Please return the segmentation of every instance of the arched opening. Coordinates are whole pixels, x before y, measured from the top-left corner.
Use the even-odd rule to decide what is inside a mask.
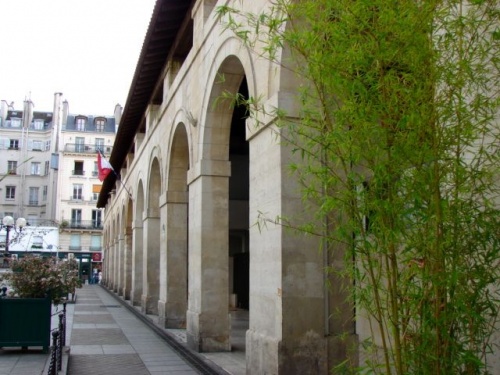
[[[187,342],[190,347],[201,352],[236,350],[245,350],[245,332],[248,326],[249,286],[249,179],[249,148],[246,139],[246,105],[237,105],[230,99],[223,99],[226,94],[230,97],[248,98],[248,90],[243,67],[237,56],[230,56],[223,61],[213,82],[207,105],[207,111],[202,131],[202,138],[199,162],[188,172],[189,192],[189,296],[187,318]],[[233,318],[238,311],[245,316],[238,319]]]
[[[145,268],[143,278],[145,287],[143,291],[143,297],[142,310],[148,314],[158,315],[159,290],[160,286],[160,218],[159,203],[161,191],[161,174],[158,159],[154,158],[150,169],[148,189],[148,204],[144,219],[144,230]]]
[[[249,294],[249,264],[250,260],[249,253],[249,147],[246,137],[246,119],[248,115],[247,106],[244,102],[234,107],[231,123],[229,147],[229,159],[231,163],[231,175],[229,179],[229,288],[229,302],[232,326],[231,337],[231,345],[234,350],[245,350],[245,341],[243,333],[248,324]],[[248,88],[246,79],[244,78],[238,90],[238,97],[248,99]]]
[[[137,192],[132,231],[132,251],[133,255],[132,268],[132,282],[131,301],[133,305],[138,306],[140,305],[143,291],[143,261],[144,257],[143,244],[144,240],[143,237],[143,223],[144,201],[144,191],[142,181],[140,181],[137,190]]]
[[[186,328],[186,317],[188,293],[188,194],[187,176],[189,167],[189,155],[188,138],[185,125],[181,122],[176,128],[173,136],[170,154],[168,171],[166,205],[166,250],[165,263],[161,266],[165,267],[166,285],[165,296],[160,296],[159,313],[160,324],[170,328]]]

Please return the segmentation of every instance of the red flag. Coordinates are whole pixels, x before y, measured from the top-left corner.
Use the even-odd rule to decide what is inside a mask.
[[[113,171],[113,167],[111,165],[102,154],[100,150],[98,150],[98,157],[97,161],[98,169],[98,177],[101,182],[105,180],[108,175]]]

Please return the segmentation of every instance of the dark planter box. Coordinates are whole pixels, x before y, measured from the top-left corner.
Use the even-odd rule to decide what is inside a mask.
[[[1,324],[0,333],[0,347],[19,347],[42,346],[45,353],[48,352],[50,344],[51,318],[51,298],[0,298],[0,320]]]

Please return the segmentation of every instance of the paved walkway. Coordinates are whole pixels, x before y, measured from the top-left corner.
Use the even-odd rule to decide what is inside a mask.
[[[233,351],[226,353],[197,353],[186,347],[185,330],[166,330],[153,323],[158,317],[141,315],[136,308],[98,285],[84,285],[77,293],[76,303],[67,303],[67,325],[66,346],[70,348],[69,360],[66,367],[63,361],[63,369],[58,375],[118,374],[123,375],[185,375],[198,374],[221,375],[241,375],[245,373],[244,333],[248,327],[248,312],[240,311],[232,311],[233,335]],[[0,375],[46,375],[50,362],[50,354],[43,353],[42,348],[34,348],[30,347],[28,351],[17,348],[8,348],[0,349]],[[62,305],[53,308],[52,329],[57,328],[58,322],[57,314],[62,309]]]
[[[192,363],[192,358],[183,354],[183,348],[174,348],[168,345],[165,340],[156,334],[142,321],[125,306],[98,285],[87,285],[77,291],[77,299],[73,317],[71,334],[69,340],[71,348],[68,367],[68,375],[108,374],[131,375],[183,375],[224,373],[215,371],[212,366],[205,368],[202,363]]]

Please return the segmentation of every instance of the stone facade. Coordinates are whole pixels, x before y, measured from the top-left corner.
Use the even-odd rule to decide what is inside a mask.
[[[259,126],[241,119],[228,101],[219,100],[224,92],[262,98],[270,105],[293,111],[294,78],[287,72],[254,54],[229,32],[225,32],[213,13],[218,2],[205,0],[195,2],[186,17],[192,17],[192,46],[182,62],[169,55],[158,83],[163,89],[160,102],[149,104],[141,118],[143,123],[133,135],[133,145],[121,163],[121,182],[116,183],[105,202],[106,211],[104,225],[105,283],[147,313],[157,314],[162,326],[186,328],[188,344],[193,349],[204,352],[231,350],[229,308],[231,303],[249,309],[250,325],[246,335],[247,373],[258,374],[326,373],[345,350],[339,347],[338,333],[344,332],[341,319],[329,320],[333,310],[353,311],[328,297],[322,270],[326,261],[318,251],[316,240],[296,236],[278,225],[259,230],[256,224],[261,212],[270,217],[285,216],[302,211],[300,195],[287,170],[291,154],[280,142],[280,133],[271,120]],[[268,6],[268,1],[253,1],[252,8]]]
[[[350,348],[356,346],[357,336],[353,322],[353,307],[346,302],[341,280],[330,280],[331,287],[327,289],[323,269],[337,261],[318,251],[320,245],[315,238],[298,236],[278,225],[257,225],[262,214],[269,218],[292,217],[304,211],[297,183],[289,176],[288,167],[294,156],[280,140],[283,136],[270,117],[257,124],[244,120],[240,109],[221,99],[224,93],[258,98],[270,108],[281,108],[293,117],[298,83],[291,72],[263,58],[242,44],[231,32],[225,31],[215,16],[215,8],[229,1],[199,0],[193,2],[181,22],[157,80],[148,93],[149,100],[128,134],[121,125],[117,139],[129,139],[131,147],[118,157],[120,144],[115,144],[111,160],[120,170],[121,180],[104,187],[98,202],[105,208],[104,237],[105,262],[104,277],[106,285],[147,313],[158,315],[160,324],[165,327],[186,329],[188,345],[199,352],[231,351],[229,308],[233,305],[249,310],[249,328],[246,334],[246,365],[248,374],[327,374],[332,367],[345,359]],[[143,50],[154,43],[155,29],[161,25],[160,8],[171,6],[175,1],[158,0]],[[258,12],[271,3],[265,0],[236,2],[247,11]],[[185,35],[192,36],[191,42],[180,58],[175,47],[186,42]],[[140,59],[136,72],[137,83],[142,71]],[[124,119],[133,111],[125,105]],[[129,96],[138,95],[133,83]]]

